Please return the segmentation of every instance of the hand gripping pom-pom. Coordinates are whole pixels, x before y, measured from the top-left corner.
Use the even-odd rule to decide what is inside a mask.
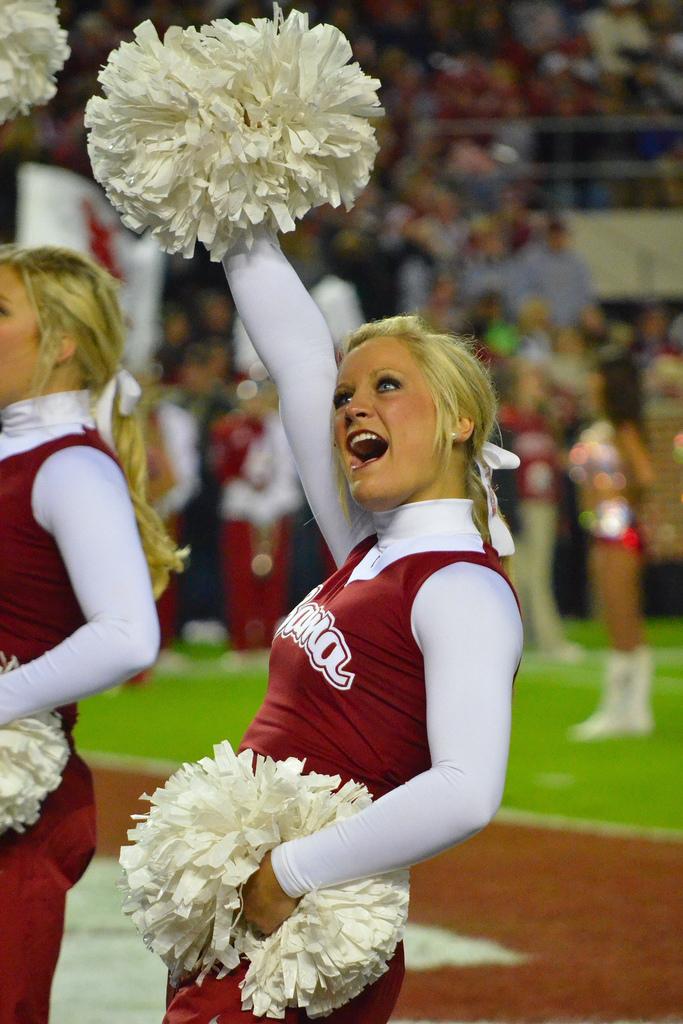
[[[61,70],[70,53],[66,31],[59,27],[57,9],[54,0],[0,0],[0,124],[18,115],[27,113],[32,106],[46,104],[56,92],[55,75]]]
[[[292,10],[284,20],[276,3],[274,20],[257,19],[251,24],[219,19],[199,29],[171,27],[161,42],[149,20],[135,29],[135,40],[114,50],[99,76],[105,96],[89,99],[84,120],[89,130],[88,148],[94,174],[127,226],[139,232],[149,228],[163,250],[191,257],[197,241],[203,243],[217,262],[237,240],[253,241],[253,229],[260,225],[272,231],[291,231],[308,210],[325,203],[350,207],[368,181],[378,146],[368,118],[383,114],[376,94],[380,83],[364,74],[356,63],[349,64],[352,49],[343,34],[330,24],[308,28],[308,16]]]
[[[150,797],[151,809],[128,834],[134,845],[122,848],[124,912],[130,915],[148,947],[161,956],[175,980],[192,973],[201,978],[212,970],[223,977],[245,956],[251,961],[242,990],[242,1007],[259,1016],[282,1018],[287,1006],[305,1007],[309,1017],[323,1016],[343,1005],[383,974],[404,930],[408,905],[408,874],[400,871],[306,894],[291,917],[267,939],[253,932],[241,916],[241,889],[267,851],[287,840],[310,834],[367,807],[372,800],[365,787],[351,782],[338,789],[339,777],[303,773],[304,763],[293,758],[280,762],[244,751],[237,756],[226,741],[214,748],[214,757],[181,768]]]
[[[385,972],[405,927],[409,895],[407,871],[398,871],[379,876],[309,893],[303,897],[295,913],[270,937],[258,939],[250,930],[237,938],[238,948],[251,962],[243,984],[242,1007],[260,1016],[282,1018],[287,1005],[305,1008],[309,1018],[324,1017],[357,996]]]
[[[14,721],[0,728],[0,835],[11,829],[19,833],[23,832],[38,820],[42,803],[46,796],[59,786],[64,768],[69,756],[69,746],[58,715],[52,712],[46,712]],[[7,659],[0,651],[0,673],[18,668],[16,659]]]

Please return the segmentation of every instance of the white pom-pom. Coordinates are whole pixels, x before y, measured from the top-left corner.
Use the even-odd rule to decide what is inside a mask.
[[[151,809],[128,834],[136,845],[122,848],[124,912],[130,915],[148,946],[161,956],[175,979],[198,972],[200,978],[213,969],[221,977],[238,965],[241,954],[252,960],[241,995],[244,1009],[282,1019],[286,1006],[306,1006],[309,1016],[322,1016],[351,999],[384,972],[405,927],[408,901],[407,871],[324,889],[304,896],[291,918],[271,937],[256,936],[241,918],[241,889],[268,850],[285,841],[316,831],[369,805],[371,798],[364,786],[349,782],[338,791],[339,777],[303,773],[304,762],[294,759],[278,762],[244,751],[237,756],[227,742],[215,746],[214,757],[183,767],[150,797]]]
[[[255,225],[288,232],[310,208],[326,203],[350,207],[368,181],[378,146],[368,118],[383,114],[377,96],[379,81],[366,76],[351,59],[351,46],[339,30],[327,24],[308,29],[308,16],[293,10],[284,20],[276,3],[274,20],[258,19],[251,24],[218,20],[197,30],[169,28],[162,43],[149,20],[135,29],[135,40],[114,50],[99,77],[106,97],[92,97],[86,107],[85,125],[90,129],[88,147],[94,174],[129,228],[139,232],[149,227],[163,250],[190,257],[198,240],[210,250],[212,260],[219,260],[239,238],[251,243]]]
[[[42,803],[46,796],[59,787],[64,767],[71,752],[58,715],[52,711],[16,720],[0,728],[0,835],[10,829],[21,833],[38,820]],[[12,671],[19,666],[16,658],[7,659],[0,651],[0,673]]]
[[[57,6],[53,0],[0,0],[0,123],[18,115],[27,113],[32,106],[46,104],[56,92],[55,76],[62,68],[70,53],[66,31],[59,27]]]
[[[409,897],[408,871],[398,871],[375,878],[366,879],[310,893],[303,897],[294,914],[270,937],[258,939],[251,931],[237,939],[238,948],[251,962],[243,984],[242,1006],[256,1015],[282,1019],[287,1006],[305,1007],[308,1018],[323,1017],[350,1001],[384,973],[405,928]]]

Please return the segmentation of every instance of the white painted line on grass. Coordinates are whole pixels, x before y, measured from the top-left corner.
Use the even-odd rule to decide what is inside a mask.
[[[579,666],[572,666],[571,676],[564,676],[556,670],[567,666],[541,664],[525,665],[523,661],[521,672],[526,675],[524,681],[538,683],[540,675],[544,677],[542,681],[545,686],[552,687],[582,689],[597,689],[601,687],[603,669],[602,665],[591,668],[585,665]],[[653,680],[653,688],[656,693],[675,693],[679,696],[683,691],[683,678],[672,676],[656,674]]]
[[[536,774],[533,778],[534,784],[541,788],[557,790],[570,788],[575,785],[576,781],[575,776],[568,773],[547,772]]]
[[[161,657],[154,668],[155,674],[171,677],[195,677],[210,674],[221,674],[226,676],[267,673],[269,662],[269,652],[242,653],[229,651],[217,657],[203,658],[194,658],[190,655],[178,654],[174,657]]]
[[[506,825],[535,827],[556,830],[569,831],[621,838],[647,839],[657,841],[683,842],[683,830],[642,826],[575,818],[559,815],[547,814],[503,807],[498,812],[494,821]]]
[[[641,826],[624,823],[605,822],[503,807],[498,812],[495,819],[499,823],[629,838],[679,842],[683,841],[683,830],[651,826]],[[166,778],[181,766],[179,762],[92,751],[79,751],[91,767],[119,771],[132,774],[138,773],[157,774]],[[554,777],[551,772],[548,778],[556,783],[550,788],[564,788],[572,776],[558,775]]]
[[[133,755],[123,755],[107,752],[91,751],[79,749],[79,753],[90,767],[116,771],[129,774],[140,774],[161,775],[166,777],[174,772],[181,766],[180,762],[168,760],[140,757]]]
[[[604,662],[608,651],[608,647],[593,649],[586,649],[583,656],[578,660],[574,662],[563,661],[559,659],[554,659],[543,653],[532,649],[525,649],[522,663],[545,666],[549,665],[570,671],[574,669],[583,667],[592,663]],[[656,664],[683,664],[683,647],[677,646],[652,647],[653,658]]]
[[[535,650],[526,651],[522,659],[521,672],[534,676],[545,674],[553,685],[582,688],[599,685],[607,648],[599,650],[588,650],[581,662],[569,665],[565,662],[559,662]],[[188,656],[183,664],[160,665],[155,674],[166,678],[206,679],[224,675],[226,681],[247,674],[266,674],[268,667],[267,654],[243,655],[229,651],[220,657],[197,660]],[[683,647],[653,647],[652,651],[655,666],[673,666],[683,668]],[[662,692],[680,692],[683,688],[683,681],[672,676],[660,676],[655,679],[655,690]],[[116,694],[114,689],[105,692]],[[565,673],[571,674],[571,678],[566,678]]]

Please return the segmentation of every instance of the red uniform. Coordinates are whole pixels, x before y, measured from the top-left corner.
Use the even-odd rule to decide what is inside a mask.
[[[521,460],[515,479],[520,500],[542,501],[555,505],[559,503],[561,496],[560,462],[558,448],[548,420],[541,413],[524,411],[508,406],[501,409],[500,424],[514,434],[514,450]]]
[[[214,471],[223,489],[222,503],[221,550],[225,613],[233,649],[240,651],[269,648],[276,626],[287,610],[287,594],[291,556],[291,515],[298,500],[298,487],[292,495],[291,474],[283,473],[266,420],[234,411],[221,419],[212,428],[211,455]],[[256,449],[261,449],[260,466],[251,465],[251,457]]]
[[[464,551],[431,551],[404,556],[389,564],[373,579],[348,579],[375,542],[374,536],[357,545],[343,566],[293,610],[279,628],[272,646],[268,692],[265,701],[243,739],[243,746],[280,760],[292,756],[306,759],[306,769],[364,782],[377,798],[429,768],[431,763],[427,732],[423,656],[412,634],[410,618],[414,599],[425,580],[444,566],[461,561],[483,565],[504,576],[496,553],[487,545],[483,553]],[[258,1019],[240,1010],[238,985],[243,973],[238,970],[222,981],[184,987],[170,1002],[164,1024],[228,1024]],[[400,949],[386,974],[352,1002],[325,1019],[336,1024],[383,1024],[390,1019],[403,975],[403,957]],[[307,1018],[304,1011],[293,1011],[287,1021],[303,1023]]]
[[[641,557],[645,552],[645,536],[637,518],[633,498],[633,489],[627,478],[624,460],[617,443],[615,427],[607,420],[599,420],[583,430],[568,455],[571,463],[570,476],[579,486],[584,487],[595,496],[591,507],[582,514],[581,521],[591,534],[594,543],[617,545]]]
[[[95,811],[90,771],[73,750],[59,788],[45,799],[39,820],[22,835],[10,830],[0,837],[0,1024],[47,1024],[50,990],[62,936],[66,893],[84,872],[95,850]],[[31,506],[33,483],[40,467],[54,452],[73,446],[90,446],[112,455],[97,433],[87,429],[80,435],[69,435],[0,461],[0,650],[26,664],[56,646],[85,623],[55,540],[35,521]],[[76,720],[76,705],[58,708],[69,740]]]

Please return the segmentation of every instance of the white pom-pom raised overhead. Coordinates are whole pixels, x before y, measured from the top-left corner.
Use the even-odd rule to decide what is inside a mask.
[[[238,239],[251,240],[253,228],[262,224],[275,231],[290,231],[309,209],[324,204],[351,206],[368,181],[377,150],[376,134],[368,119],[383,114],[377,95],[380,82],[365,75],[352,59],[350,43],[338,29],[328,24],[308,28],[308,16],[294,10],[284,19],[276,3],[274,18],[239,24],[221,18],[199,29],[169,28],[162,43],[149,20],[135,29],[135,40],[114,50],[99,76],[105,96],[91,98],[86,108],[89,153],[94,173],[127,226],[139,232],[149,228],[163,250],[191,257],[197,240],[207,247],[213,260],[219,260]]]
[[[256,869],[266,852],[280,843],[313,832],[361,810],[371,802],[366,787],[351,782],[338,789],[339,777],[303,773],[304,763],[298,760],[274,761],[247,750],[236,756],[227,741],[214,747],[214,757],[181,768],[150,799],[151,809],[128,834],[134,845],[122,849],[124,912],[131,916],[148,947],[160,955],[174,978],[197,972],[200,978],[213,969],[220,977],[236,967],[242,954],[251,961],[242,989],[242,1006],[256,1015],[282,1019],[288,1006],[305,1007],[310,1017],[324,1016],[347,1002],[384,973],[404,930],[408,905],[408,875],[405,870],[309,893],[301,900],[294,914],[267,939],[254,933],[241,918],[241,887]]]
[[[67,42],[67,32],[59,27],[57,6],[54,0],[0,0],[0,123],[27,112],[32,106],[46,104],[56,92],[55,76],[62,68],[70,52]]]
[[[60,784],[63,770],[69,756],[69,746],[58,715],[52,711],[20,719],[0,727],[0,835],[11,829],[21,834],[38,820],[42,803],[49,793],[55,790]],[[19,665],[15,658],[8,659],[0,651],[0,673],[11,671]]]

